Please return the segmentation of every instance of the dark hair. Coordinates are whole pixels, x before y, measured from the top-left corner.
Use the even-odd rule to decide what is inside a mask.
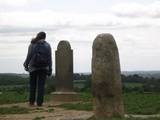
[[[43,39],[47,38],[46,37],[46,33],[44,32],[39,32],[36,37],[32,39],[31,43],[35,43],[40,40]]]

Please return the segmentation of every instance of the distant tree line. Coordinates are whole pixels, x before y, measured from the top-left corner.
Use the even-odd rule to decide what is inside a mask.
[[[159,78],[149,77],[143,77],[137,74],[133,75],[128,75],[130,76],[121,75],[123,86],[123,90],[126,92],[160,92],[160,80]],[[130,84],[130,86],[127,86],[127,84]]]
[[[122,85],[124,93],[125,92],[160,92],[160,79],[158,78],[143,77],[137,74],[133,75],[125,76],[127,75],[121,75],[122,81]],[[22,75],[10,74],[0,74],[0,91],[7,89],[9,90],[13,90],[13,89],[18,91],[22,91],[27,89],[28,91],[29,83],[29,76],[27,77]],[[74,89],[78,91],[91,91],[91,74],[83,74],[75,73],[73,76],[74,82],[75,80],[74,84],[80,85],[78,84],[83,84],[83,87],[79,88],[79,87]],[[46,81],[46,92],[49,93],[54,91],[55,89],[55,76],[50,76]],[[6,88],[5,86],[11,86]],[[12,86],[14,87],[11,87]]]
[[[27,77],[22,77],[18,75],[14,74],[0,74],[0,85],[24,85],[29,83],[29,78]]]

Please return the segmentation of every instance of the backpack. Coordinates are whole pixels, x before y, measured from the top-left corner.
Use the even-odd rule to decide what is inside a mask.
[[[50,56],[49,52],[50,54],[49,47],[45,45],[45,42],[41,43],[37,43],[34,50],[34,54],[32,58],[32,66],[37,67],[47,67],[49,64]]]

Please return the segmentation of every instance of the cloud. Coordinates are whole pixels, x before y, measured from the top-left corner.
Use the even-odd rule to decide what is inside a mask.
[[[23,6],[27,4],[30,0],[0,0],[0,5],[4,5],[13,6]]]
[[[1,12],[0,15],[0,33],[4,33],[19,32],[19,33],[26,32],[33,32],[38,31],[42,29],[49,31],[55,31],[63,29],[76,29],[80,30],[101,29],[113,29],[137,27],[147,27],[156,26],[156,27],[160,26],[160,23],[158,18],[157,20],[159,13],[158,15],[159,6],[155,3],[151,4],[149,8],[142,5],[136,4],[128,4],[124,3],[126,4],[120,4],[113,7],[111,13],[82,13],[76,14],[78,13],[59,12],[55,12],[51,10],[34,11],[21,11],[5,12]],[[155,11],[157,12],[152,12],[148,13],[148,12],[150,8],[150,11]]]
[[[146,4],[132,3],[134,2],[130,3],[123,3],[115,5],[111,8],[111,10],[116,16],[123,17],[129,17],[134,18],[141,17],[156,18],[160,18],[160,1],[156,1],[150,4]]]
[[[63,27],[63,29],[66,28],[83,28],[87,26],[90,27],[95,27],[99,26],[101,27],[106,26],[111,27],[117,25],[119,25],[118,24],[114,15],[108,14],[100,14],[102,13],[96,14],[83,14],[69,13],[59,12],[55,12],[48,10],[42,10],[44,11],[34,12],[6,12],[0,13],[0,26],[3,27],[1,26],[7,27],[8,25],[8,29],[10,27],[11,29],[17,27],[21,28],[26,27],[35,28],[40,27],[47,28],[56,27],[57,29]]]

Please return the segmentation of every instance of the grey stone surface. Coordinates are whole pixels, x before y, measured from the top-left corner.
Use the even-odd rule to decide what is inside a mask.
[[[96,118],[104,118],[116,116],[124,116],[124,109],[122,97],[121,75],[119,57],[118,49],[115,41],[112,35],[107,33],[105,34],[101,34],[96,37],[93,44],[92,66],[92,87],[93,92],[94,100],[95,107],[94,112]]]
[[[55,65],[56,69],[55,67],[56,73],[56,91],[61,92],[72,92],[73,90],[73,52],[71,48],[70,43],[68,41],[64,41],[64,40],[59,42],[55,56],[56,60],[55,62],[57,63]]]
[[[64,40],[59,42],[55,56],[56,58],[56,62],[55,66],[56,72],[56,83],[55,81],[56,92],[54,92],[51,94],[53,97],[53,101],[62,101],[66,102],[75,101],[79,100],[78,94],[77,93],[73,91],[73,52],[72,50],[69,42]]]

